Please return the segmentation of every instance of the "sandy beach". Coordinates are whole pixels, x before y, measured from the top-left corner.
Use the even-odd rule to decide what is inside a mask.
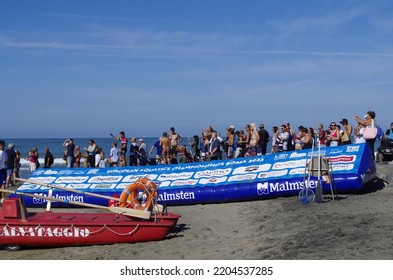
[[[266,200],[234,203],[181,206],[171,206],[168,211],[183,215],[177,226],[166,240],[155,242],[93,246],[43,249],[26,249],[14,252],[0,251],[0,260],[128,260],[132,259],[145,260],[151,259],[156,260],[212,260],[216,259],[231,260],[243,259],[296,260],[366,260],[393,259],[393,164],[377,164],[377,170],[380,180],[371,185],[370,190],[362,194],[339,195],[339,200],[332,201],[329,196],[324,196],[324,203],[301,204],[296,196]]]

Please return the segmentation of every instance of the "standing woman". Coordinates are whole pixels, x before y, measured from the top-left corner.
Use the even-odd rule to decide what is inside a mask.
[[[277,153],[278,147],[277,142],[279,135],[278,127],[277,126],[273,126],[272,131],[273,132],[272,143],[271,153],[274,154],[272,153]]]
[[[30,166],[30,171],[33,172],[40,166],[36,163],[40,163],[38,161],[38,152],[36,148],[33,148],[33,149],[29,151],[29,159],[28,159]]]
[[[191,140],[190,138],[189,144],[191,148],[193,156],[194,162],[195,162],[199,161],[200,156],[200,152],[199,145],[200,145],[199,141],[199,137],[196,135],[195,134]]]
[[[329,130],[330,132],[327,137],[328,142],[331,143],[328,145],[332,147],[334,146],[338,146],[340,142],[340,132],[337,128],[337,126],[335,122],[332,122],[330,125]]]
[[[15,153],[16,153],[14,169],[13,174],[14,178],[20,178],[19,173],[20,168],[21,166],[20,162],[21,158],[21,154],[19,150],[16,150]]]
[[[258,146],[257,145],[259,141],[259,136],[258,132],[256,128],[256,124],[255,123],[251,123],[250,126],[250,130],[249,135],[250,133],[249,143],[249,147],[247,152],[248,156],[256,156],[257,154],[257,150]]]
[[[376,124],[375,120],[374,120],[376,115],[374,111],[368,111],[366,116],[365,114],[365,120],[363,120],[356,115],[354,119],[366,128],[377,127]],[[376,139],[374,138],[372,139],[366,139],[366,143],[371,151],[373,160],[375,161],[375,159],[374,144]]]
[[[88,143],[89,143],[89,147],[88,148],[84,147],[82,148],[87,151],[88,155],[88,162],[90,167],[93,168],[96,166],[95,163],[95,159],[96,149],[97,147],[94,140],[92,139],[90,139]]]

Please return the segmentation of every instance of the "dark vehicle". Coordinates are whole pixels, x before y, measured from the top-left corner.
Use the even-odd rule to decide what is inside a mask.
[[[376,160],[377,158],[377,162],[390,161],[392,161],[393,159],[393,141],[392,139],[388,139],[384,138],[382,139],[381,140],[381,144],[379,148],[378,147],[377,155]]]

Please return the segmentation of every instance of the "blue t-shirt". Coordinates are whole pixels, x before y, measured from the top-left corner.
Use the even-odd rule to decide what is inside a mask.
[[[157,155],[160,156],[162,155],[162,146],[160,145],[160,141],[158,140],[154,145],[154,146],[157,150]]]

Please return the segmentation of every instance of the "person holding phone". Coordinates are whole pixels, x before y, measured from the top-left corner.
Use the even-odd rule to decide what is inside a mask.
[[[120,151],[120,166],[126,166],[126,162],[125,158],[127,151],[127,147],[128,141],[125,135],[125,133],[126,132],[122,131],[119,133],[119,137],[114,136],[111,132],[110,134],[112,137],[113,138],[119,141],[121,141],[121,145],[119,149]]]

